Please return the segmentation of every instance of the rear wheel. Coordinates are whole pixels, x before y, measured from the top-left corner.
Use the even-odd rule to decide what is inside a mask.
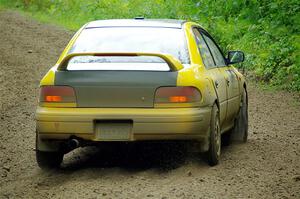
[[[38,164],[40,168],[44,169],[59,168],[60,164],[62,163],[63,157],[63,153],[57,152],[47,152],[36,150],[36,159]]]
[[[245,89],[244,89],[242,101],[242,105],[239,112],[237,119],[235,121],[234,127],[232,130],[232,134],[231,136],[233,141],[247,142],[248,136],[248,110],[247,93]]]
[[[211,119],[210,126],[210,136],[209,141],[210,139],[209,149],[207,153],[207,156],[208,162],[210,166],[213,166],[218,164],[221,152],[221,133],[220,128],[219,111],[217,106],[215,104],[212,109]]]
[[[230,131],[228,132],[226,132],[221,135],[222,145],[223,146],[229,146],[231,143],[231,138],[232,140],[231,135],[232,132]]]
[[[43,169],[59,168],[60,164],[62,163],[64,154],[60,151],[42,151],[38,150],[39,141],[38,137],[38,133],[36,133],[36,160],[38,164],[39,167]]]

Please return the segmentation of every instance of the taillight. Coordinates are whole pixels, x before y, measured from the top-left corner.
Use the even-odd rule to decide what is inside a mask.
[[[40,104],[43,106],[57,106],[61,107],[68,106],[74,106],[75,102],[76,104],[76,99],[75,92],[73,88],[68,86],[43,86],[42,88],[41,86],[40,97]]]
[[[196,103],[200,103],[201,97],[201,95],[198,89],[194,87],[186,86],[188,87],[161,87],[157,89],[155,97],[155,104],[179,104]]]

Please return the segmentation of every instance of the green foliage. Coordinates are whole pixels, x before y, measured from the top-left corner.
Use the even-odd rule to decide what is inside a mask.
[[[246,54],[246,60],[243,67],[253,71],[258,79],[271,85],[286,89],[300,91],[300,60],[299,56],[300,36],[299,32],[300,22],[300,5],[299,0],[217,0],[118,0],[14,0],[0,0],[0,6],[22,10],[43,21],[52,22],[62,25],[70,29],[75,30],[88,21],[99,19],[124,18],[133,18],[137,16],[143,16],[147,18],[161,18],[184,19],[198,22],[205,28],[215,36],[225,51],[232,49],[236,49],[243,50]]]

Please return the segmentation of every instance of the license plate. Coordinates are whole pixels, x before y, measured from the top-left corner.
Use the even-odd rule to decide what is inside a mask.
[[[123,141],[130,140],[131,136],[132,127],[132,123],[128,122],[103,122],[99,123],[96,123],[96,126],[95,131],[96,139],[106,141]]]

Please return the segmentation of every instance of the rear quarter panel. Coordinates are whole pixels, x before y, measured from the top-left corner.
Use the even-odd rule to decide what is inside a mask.
[[[197,24],[192,22],[188,22],[184,24],[184,29],[188,48],[190,57],[191,63],[190,67],[186,67],[178,72],[177,86],[193,86],[199,89],[202,95],[201,106],[212,106],[217,99],[217,96],[214,87],[212,83],[211,78],[206,71],[196,43],[192,29],[193,26],[200,26]]]

